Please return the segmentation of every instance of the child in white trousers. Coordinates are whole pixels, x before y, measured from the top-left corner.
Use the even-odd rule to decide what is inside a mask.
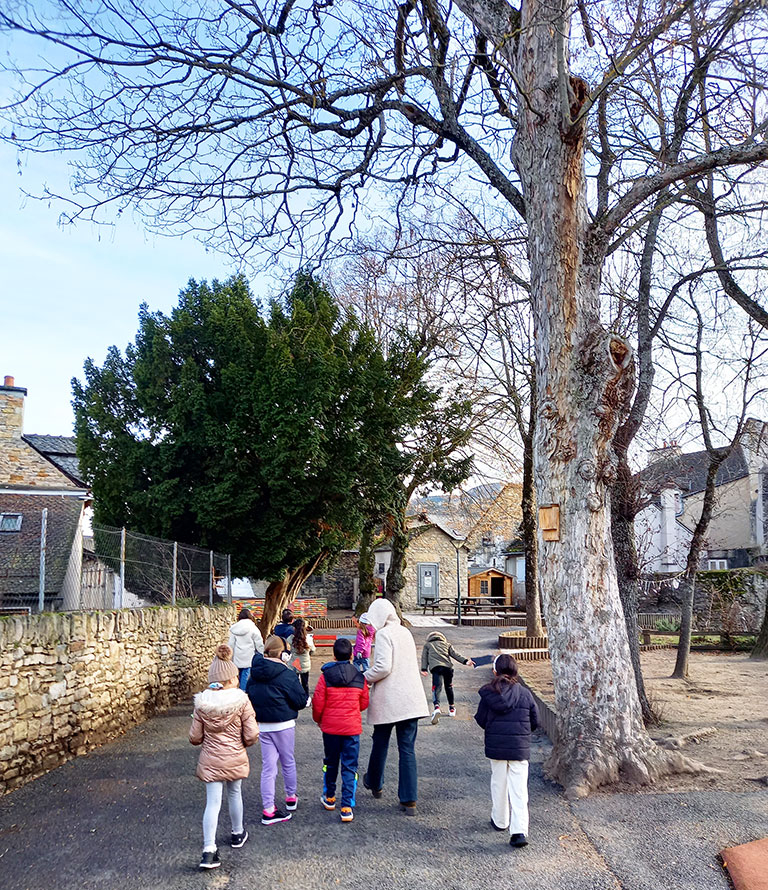
[[[511,847],[522,847],[528,844],[529,817],[528,808],[528,775],[531,733],[538,727],[538,716],[535,703],[529,690],[519,682],[517,666],[514,657],[502,653],[494,661],[494,679],[479,690],[480,703],[474,720],[485,730],[485,754],[491,761],[491,826],[498,831],[509,831]]]

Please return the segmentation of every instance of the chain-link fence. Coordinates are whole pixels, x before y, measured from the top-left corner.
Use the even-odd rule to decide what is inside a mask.
[[[156,604],[173,604],[193,600],[209,603],[231,601],[230,559],[228,555],[123,529],[94,524],[91,530],[83,520],[81,503],[72,498],[60,498],[56,503],[46,498],[45,505],[35,510],[27,501],[18,514],[0,514],[0,562],[0,614],[61,610],[133,608]]]

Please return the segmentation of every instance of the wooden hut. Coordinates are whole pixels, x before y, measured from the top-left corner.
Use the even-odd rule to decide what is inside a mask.
[[[472,567],[469,572],[468,587],[468,596],[477,599],[492,598],[497,602],[501,603],[503,597],[503,603],[507,605],[513,605],[514,576],[497,568],[487,567]]]

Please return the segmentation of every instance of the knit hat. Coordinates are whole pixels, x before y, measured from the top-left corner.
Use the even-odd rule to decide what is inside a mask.
[[[223,683],[227,681],[238,677],[238,669],[232,661],[233,650],[226,644],[219,644],[216,649],[216,654],[209,668],[208,675],[208,679],[209,683]]]
[[[371,625],[371,621],[366,611],[360,615],[358,620],[360,624],[367,625]]]

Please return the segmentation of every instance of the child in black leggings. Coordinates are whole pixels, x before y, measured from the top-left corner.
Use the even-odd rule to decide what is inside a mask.
[[[452,681],[454,672],[451,659],[474,668],[474,662],[457,652],[441,632],[431,632],[422,650],[421,669],[422,676],[427,676],[431,671],[432,677],[432,687],[433,705],[432,724],[437,724],[441,713],[440,706],[440,697],[444,683],[449,707],[449,715],[453,717],[456,713]]]

